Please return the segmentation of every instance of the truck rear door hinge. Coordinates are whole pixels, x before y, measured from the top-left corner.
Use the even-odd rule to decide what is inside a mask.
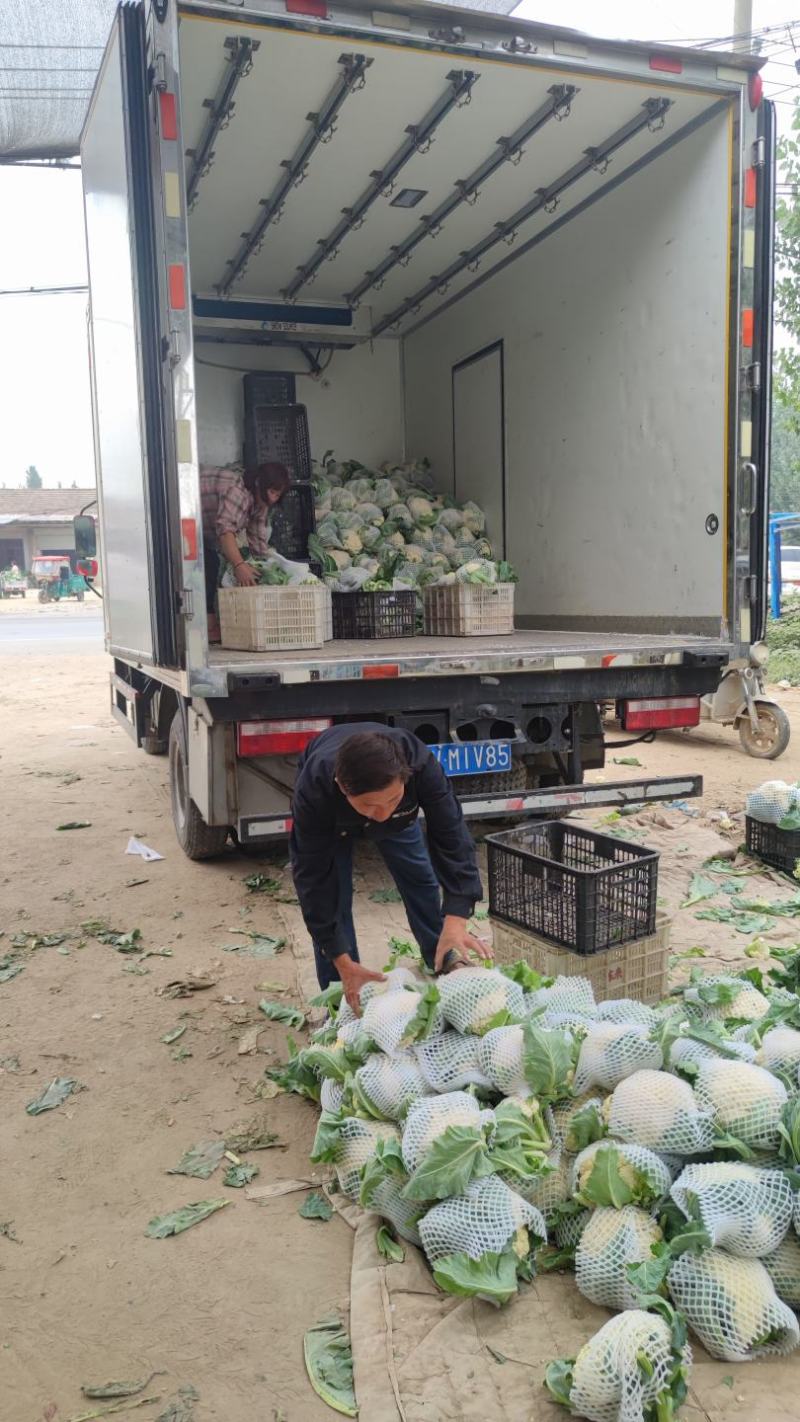
[[[194,615],[194,595],[192,590],[188,588],[183,588],[177,593],[178,611],[181,616],[192,619]]]
[[[762,135],[754,141],[752,147],[752,166],[755,168],[764,168],[766,159],[766,150],[765,139]]]
[[[761,366],[760,362],[754,362],[740,368],[740,388],[744,391],[759,391],[761,387]]]
[[[155,54],[153,59],[152,74],[152,87],[158,90],[167,90],[167,82],[166,55],[161,51]]]

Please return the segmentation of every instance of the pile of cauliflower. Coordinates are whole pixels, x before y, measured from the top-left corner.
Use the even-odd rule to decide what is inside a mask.
[[[433,982],[399,966],[362,990],[360,1016],[350,1010],[337,983],[320,996],[330,1014],[311,1042],[274,1075],[284,1087],[302,1093],[322,1108],[311,1160],[332,1165],[342,1193],[383,1218],[382,1232],[402,1259],[401,1239],[423,1251],[437,1284],[447,1292],[506,1305],[537,1271],[573,1268],[577,1287],[588,1300],[615,1313],[575,1358],[551,1363],[545,1381],[552,1396],[576,1416],[595,1422],[666,1422],[677,1415],[688,1386],[690,1329],[713,1357],[736,1363],[791,1352],[800,1341],[796,1310],[800,1308],[800,1002],[794,994],[748,976],[699,977],[655,1008],[627,999],[597,1003],[587,979],[544,979],[520,962],[512,967],[460,969]]]
[[[354,461],[339,463],[327,453],[322,462],[314,465],[313,477],[317,530],[308,543],[311,556],[320,563],[331,586],[340,591],[412,588],[463,581],[490,584],[517,580],[509,564],[496,562],[485,534],[485,513],[471,500],[461,504],[435,492],[427,460],[385,465],[374,471]]]

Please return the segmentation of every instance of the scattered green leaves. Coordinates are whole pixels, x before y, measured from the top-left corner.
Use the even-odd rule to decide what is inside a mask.
[[[333,1212],[332,1206],[322,1193],[318,1191],[312,1191],[301,1204],[298,1211],[299,1215],[305,1219],[314,1219],[326,1222],[331,1219]]]
[[[510,1250],[499,1253],[488,1252],[475,1261],[464,1253],[457,1253],[438,1259],[433,1265],[434,1281],[445,1291],[456,1296],[469,1297],[479,1296],[497,1304],[505,1304],[517,1293],[517,1277],[516,1260]]]
[[[179,1234],[201,1222],[230,1203],[228,1200],[207,1200],[188,1204],[164,1215],[155,1217],[149,1221],[145,1233],[148,1238],[162,1239]]]
[[[75,1079],[57,1077],[52,1080],[40,1096],[25,1107],[27,1114],[35,1116],[60,1106],[71,1094],[82,1089],[79,1083]]]
[[[305,1016],[303,1012],[287,1004],[273,1002],[263,999],[259,1003],[259,1008],[268,1019],[285,1025],[294,1029],[299,1029],[305,1026]]]
[[[528,993],[552,986],[554,978],[544,976],[533,969],[522,959],[512,964],[500,965],[499,970],[505,976],[519,985]]]
[[[263,893],[272,894],[278,891],[281,887],[281,882],[280,880],[261,873],[256,873],[244,879],[244,884],[250,893]]]
[[[642,764],[638,758],[632,756],[630,757],[625,757],[613,758],[613,763],[616,765],[641,768]]]
[[[181,1024],[171,1029],[161,1037],[161,1042],[165,1044],[170,1045],[180,1039],[187,1030],[187,1024]]]
[[[285,937],[277,937],[266,935],[254,931],[245,935],[249,940],[248,942],[223,945],[223,952],[238,953],[258,958],[273,958],[283,950],[286,943]]]
[[[314,1007],[327,1007],[330,1012],[334,1012],[338,1007],[341,1001],[344,989],[341,981],[334,981],[309,1000],[309,1006]]]
[[[350,1340],[339,1315],[333,1314],[312,1327],[304,1335],[304,1361],[311,1386],[320,1398],[333,1409],[349,1417],[358,1416],[353,1383],[353,1366]]]
[[[263,1122],[256,1119],[248,1126],[228,1136],[225,1143],[228,1150],[237,1155],[252,1151],[264,1150],[279,1147],[283,1144],[277,1135],[266,1128]]]
[[[403,1263],[405,1259],[405,1249],[393,1236],[388,1226],[384,1224],[378,1227],[376,1231],[375,1242],[379,1253],[390,1263]]]
[[[91,827],[92,822],[84,821],[71,821],[56,826],[56,830],[60,832],[65,831],[79,830]]]
[[[25,964],[19,961],[15,961],[11,955],[6,955],[0,959],[0,984],[9,981],[22,972],[25,968]]]
[[[681,908],[687,908],[706,899],[714,897],[719,891],[719,887],[711,878],[701,873],[697,873],[692,876],[687,897],[681,904]]]
[[[396,888],[388,888],[384,889],[378,889],[369,894],[369,901],[381,904],[398,903],[402,903],[402,897]]]
[[[113,1381],[100,1385],[82,1385],[81,1390],[84,1396],[90,1399],[111,1399],[131,1397],[143,1392],[157,1373],[152,1373],[144,1380],[128,1382],[120,1381]]]
[[[240,1162],[230,1164],[223,1178],[223,1185],[233,1188],[241,1188],[245,1186],[260,1173],[260,1167],[254,1164]]]
[[[221,1140],[213,1140],[200,1143],[190,1148],[183,1156],[176,1167],[170,1169],[166,1173],[182,1175],[204,1179],[208,1179],[221,1162],[226,1149],[225,1142]]]

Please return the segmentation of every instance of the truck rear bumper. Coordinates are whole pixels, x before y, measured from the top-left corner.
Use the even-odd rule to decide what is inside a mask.
[[[476,819],[502,818],[507,816],[565,812],[579,808],[614,807],[700,797],[703,792],[703,776],[689,775],[650,779],[646,777],[618,782],[553,787],[528,790],[511,794],[504,792],[467,795],[460,799],[465,817]],[[285,837],[291,830],[291,816],[284,813],[242,819],[237,827],[241,843],[254,844]]]

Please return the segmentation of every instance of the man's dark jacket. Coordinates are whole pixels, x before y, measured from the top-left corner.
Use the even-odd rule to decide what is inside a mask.
[[[443,913],[468,918],[483,892],[476,861],[476,851],[451,785],[430,749],[412,733],[377,723],[362,722],[334,726],[313,740],[301,758],[293,796],[290,853],[293,876],[304,920],[315,944],[331,959],[350,951],[338,921],[339,888],[335,857],[342,840],[354,836],[377,841],[407,829],[424,812],[430,858],[443,892]],[[384,823],[367,820],[353,808],[335,783],[334,770],[339,747],[353,735],[371,731],[380,732],[399,744],[412,771],[399,807]]]

